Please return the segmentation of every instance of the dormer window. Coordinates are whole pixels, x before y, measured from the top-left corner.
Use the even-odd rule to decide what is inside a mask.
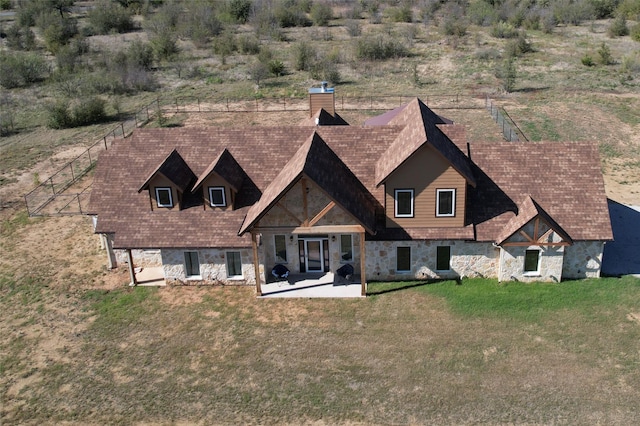
[[[441,217],[451,217],[455,216],[455,189],[437,189],[436,216]]]
[[[395,217],[414,217],[414,189],[395,189]]]
[[[209,195],[210,205],[213,207],[226,207],[225,187],[209,187]]]
[[[172,191],[170,187],[156,187],[155,190],[156,196],[157,206],[160,207],[172,208],[173,206]]]

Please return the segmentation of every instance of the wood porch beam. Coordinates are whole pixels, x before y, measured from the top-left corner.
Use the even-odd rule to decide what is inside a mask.
[[[519,232],[527,241],[531,243],[535,243],[536,241],[525,232],[522,230],[519,231]]]
[[[539,230],[540,218],[538,217],[536,217],[534,222],[534,226],[533,239],[536,239],[534,240],[539,241],[539,237],[538,239],[539,234]]]
[[[309,226],[313,226],[327,214],[336,204],[334,201],[330,201],[316,216],[309,221]]]
[[[299,224],[301,224],[304,222],[301,220],[294,214],[282,204],[279,202],[277,202],[276,205],[281,209],[289,216],[293,219]]]
[[[308,191],[306,179],[304,177],[302,178],[301,179],[301,185],[303,201],[303,216],[304,218],[302,222],[303,226],[309,226],[308,205],[307,193]]]
[[[367,289],[366,276],[366,266],[365,233],[360,231],[360,264],[361,286],[361,296],[366,296]]]
[[[562,242],[553,243],[531,242],[533,243],[527,242],[519,242],[505,243],[501,245],[505,247],[508,246],[518,246],[522,247],[535,246],[546,246],[550,247],[561,246],[569,246],[572,244],[564,241]]]
[[[554,230],[553,229],[549,229],[541,236],[536,240],[540,242],[541,242],[545,240],[550,234],[554,232]]]
[[[253,256],[256,285],[256,291],[258,296],[262,296],[261,285],[259,265],[258,251],[257,236],[256,232],[252,231],[251,233],[252,249]]]
[[[138,284],[135,274],[135,269],[134,269],[132,253],[131,249],[126,249],[127,259],[128,259],[129,273],[131,281],[131,285],[134,286]]]
[[[273,233],[310,234],[319,234],[360,233],[365,231],[361,225],[321,225],[323,226],[303,227],[305,226],[293,227],[257,227],[253,228],[253,232],[260,233]]]

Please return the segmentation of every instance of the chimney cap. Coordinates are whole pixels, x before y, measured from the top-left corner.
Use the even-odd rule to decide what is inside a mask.
[[[328,86],[328,82],[326,81],[322,81],[321,83],[321,87],[313,87],[309,89],[309,93],[311,94],[320,93],[334,93],[334,88],[329,88]]]

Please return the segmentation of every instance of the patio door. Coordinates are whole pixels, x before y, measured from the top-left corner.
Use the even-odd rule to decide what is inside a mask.
[[[300,256],[300,272],[316,272],[321,273],[329,270],[328,239],[326,238],[307,238],[299,240]]]

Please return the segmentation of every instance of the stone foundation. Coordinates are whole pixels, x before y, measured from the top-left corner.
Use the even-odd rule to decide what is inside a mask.
[[[161,249],[162,264],[166,281],[170,284],[185,285],[217,284],[232,285],[255,285],[255,277],[252,253],[251,249],[245,248],[238,249],[233,248],[229,249],[196,249],[192,250],[174,249]],[[235,251],[240,252],[242,269],[242,277],[231,277],[227,276],[226,257],[226,251]],[[198,252],[200,267],[200,275],[197,277],[187,277],[185,272],[184,251],[194,251]],[[264,274],[262,266],[260,273]]]

